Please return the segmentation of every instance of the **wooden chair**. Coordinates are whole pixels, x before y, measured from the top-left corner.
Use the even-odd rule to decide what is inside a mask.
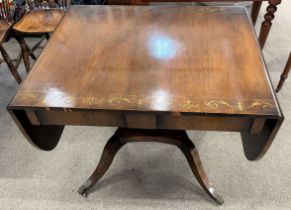
[[[279,92],[281,89],[284,83],[287,78],[291,68],[291,53],[290,51],[289,57],[283,72],[281,75],[281,77],[276,89],[276,92]]]
[[[24,17],[14,25],[13,29],[19,34],[21,47],[22,48],[23,56],[24,61],[27,72],[30,70],[30,63],[29,59],[30,55],[35,61],[36,57],[33,53],[36,48],[41,44],[44,38],[49,39],[49,34],[53,32],[70,5],[70,0],[33,0],[35,1],[30,0],[26,0],[28,11]],[[30,50],[24,39],[27,36],[40,36],[45,37],[39,41],[35,46]]]
[[[20,84],[22,80],[17,70],[18,65],[19,66],[21,59],[21,53],[16,60],[12,60],[8,53],[3,46],[3,43],[8,41],[13,35],[11,32],[12,32],[12,28],[14,23],[12,19],[13,19],[13,17],[11,9],[12,3],[7,0],[3,0],[0,4],[0,50],[3,57],[3,60],[7,63],[8,67],[18,84]],[[14,65],[13,61],[14,62],[16,63]]]

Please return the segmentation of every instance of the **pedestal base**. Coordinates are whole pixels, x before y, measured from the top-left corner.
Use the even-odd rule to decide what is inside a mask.
[[[205,191],[217,204],[223,204],[223,199],[219,196],[211,185],[204,170],[198,153],[194,145],[188,136],[185,130],[149,130],[133,129],[119,128],[111,138],[110,138],[105,147],[99,163],[97,167],[93,173],[86,182],[82,185],[78,191],[82,196],[87,196],[92,187],[94,186],[105,173],[111,164],[115,155],[121,147],[127,143],[134,142],[157,142],[169,144],[177,146],[181,150],[185,156],[191,168],[193,173],[201,186]]]

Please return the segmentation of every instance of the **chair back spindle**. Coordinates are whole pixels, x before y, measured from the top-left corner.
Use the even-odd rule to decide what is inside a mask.
[[[11,8],[10,8],[13,4],[13,2],[9,2],[9,0],[2,0],[2,2],[0,4],[0,18],[2,22],[3,20],[9,22],[13,21],[12,20]]]
[[[29,10],[33,10],[50,9],[58,9],[65,10],[65,11],[69,8],[70,4],[70,0],[25,0],[27,1],[28,9]]]

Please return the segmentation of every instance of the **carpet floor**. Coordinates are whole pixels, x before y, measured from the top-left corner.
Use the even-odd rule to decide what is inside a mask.
[[[5,64],[1,64],[0,75],[0,209],[23,209],[27,210],[36,209],[125,209],[184,209],[259,210],[272,209],[276,210],[291,209],[291,193],[288,189],[291,185],[291,147],[289,143],[291,136],[291,79],[287,80],[278,96],[281,106],[286,118],[272,146],[264,158],[256,162],[248,162],[244,156],[239,133],[187,131],[191,138],[196,145],[209,178],[219,193],[223,196],[225,203],[221,206],[215,205],[202,190],[191,172],[186,160],[182,154],[176,147],[158,144],[154,147],[148,143],[138,143],[125,146],[117,155],[111,167],[96,187],[95,191],[86,198],[81,197],[77,192],[78,188],[92,172],[100,158],[104,146],[108,138],[112,135],[116,128],[67,126],[56,149],[49,152],[44,152],[36,149],[27,142],[7,112],[6,107],[18,86],[10,74]],[[291,49],[291,1],[285,0],[278,9],[272,29],[263,52],[274,86],[276,85]],[[5,46],[15,56],[19,49],[16,43],[12,41]],[[256,29],[258,29],[264,13],[262,8]],[[22,64],[20,68],[21,76],[25,76],[24,68]]]

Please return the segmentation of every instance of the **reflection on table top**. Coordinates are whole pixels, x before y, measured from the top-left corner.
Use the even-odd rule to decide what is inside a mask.
[[[126,110],[201,113],[268,115],[279,116],[278,107],[248,15],[243,7],[195,7],[107,6],[73,6],[65,16],[27,78],[18,91],[11,103],[10,107],[31,107],[51,109],[55,108],[78,109]]]

